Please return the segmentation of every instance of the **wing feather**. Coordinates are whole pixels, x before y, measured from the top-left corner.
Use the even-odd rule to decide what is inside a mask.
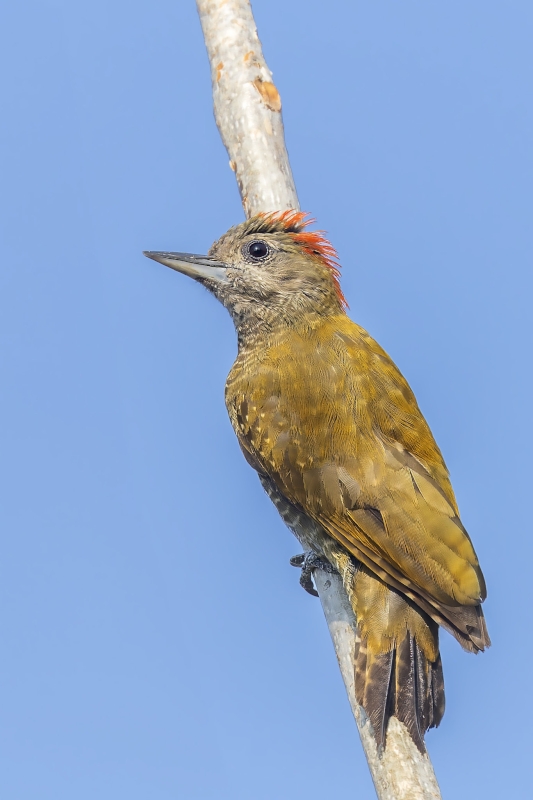
[[[330,536],[390,585],[400,590],[441,624],[452,628],[465,646],[478,635],[477,649],[483,637],[476,608],[485,598],[485,584],[472,543],[461,522],[446,465],[411,390],[389,357],[366,332],[343,316],[324,328],[309,350],[310,330],[300,340],[293,331],[292,346],[296,353],[307,351],[307,358],[287,358],[287,342],[263,352],[252,378],[240,382],[237,369],[228,381],[228,409],[244,452],[258,471],[267,475],[290,502],[321,524]],[[321,386],[326,375],[337,376],[336,383]]]

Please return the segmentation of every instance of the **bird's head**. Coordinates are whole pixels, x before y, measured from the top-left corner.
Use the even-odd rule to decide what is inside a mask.
[[[260,322],[289,324],[303,314],[310,313],[322,315],[341,312],[347,305],[339,285],[339,268],[336,251],[320,232],[307,231],[309,221],[306,214],[298,211],[285,211],[258,215],[232,228],[213,244],[207,256],[184,253],[164,252],[144,252],[147,256],[191,277],[204,285],[228,308],[238,329],[255,327]]]

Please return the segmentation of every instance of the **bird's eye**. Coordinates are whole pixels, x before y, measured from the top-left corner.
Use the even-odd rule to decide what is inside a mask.
[[[254,260],[262,260],[267,257],[270,251],[268,244],[261,240],[257,240],[245,245],[244,251],[244,255],[250,257]]]

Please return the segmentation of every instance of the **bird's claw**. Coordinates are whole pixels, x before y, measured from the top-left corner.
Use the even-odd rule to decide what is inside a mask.
[[[295,567],[301,568],[300,585],[310,594],[317,597],[319,596],[313,584],[312,577],[313,571],[318,568],[328,572],[333,572],[331,564],[312,551],[306,551],[306,552],[295,556],[290,559],[290,564]]]

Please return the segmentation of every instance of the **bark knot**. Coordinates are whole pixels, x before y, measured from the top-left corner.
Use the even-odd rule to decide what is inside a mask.
[[[281,98],[275,85],[269,81],[264,81],[260,78],[258,78],[252,82],[259,93],[265,105],[271,110],[275,112],[281,112]]]

